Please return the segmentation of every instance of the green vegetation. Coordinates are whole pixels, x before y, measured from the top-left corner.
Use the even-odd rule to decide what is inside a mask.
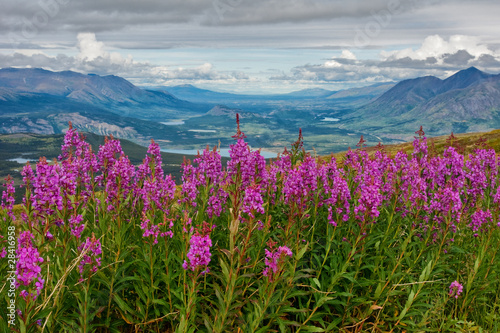
[[[21,188],[26,202],[15,212],[12,181],[8,181],[0,212],[0,271],[11,272],[0,281],[0,309],[0,331],[30,332],[394,332],[497,332],[500,328],[500,156],[491,149],[476,149],[466,158],[457,147],[447,147],[441,155],[431,150],[421,131],[410,152],[390,156],[379,150],[370,155],[363,149],[348,152],[339,159],[319,160],[304,153],[301,134],[288,153],[268,164],[257,151],[251,151],[239,127],[226,169],[217,151],[206,149],[197,159],[182,166],[183,181],[179,187],[163,171],[159,145],[152,142],[142,163],[135,167],[118,140],[110,139],[95,153],[72,127],[65,136],[60,163],[49,163],[42,158],[34,170],[25,166],[26,187]],[[18,285],[10,288],[11,275],[17,279]],[[15,294],[15,307],[8,308]]]

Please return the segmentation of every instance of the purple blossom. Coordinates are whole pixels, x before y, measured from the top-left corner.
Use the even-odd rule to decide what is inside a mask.
[[[1,209],[7,211],[7,216],[9,216],[14,222],[15,218],[15,217],[13,213],[13,209],[15,201],[14,195],[15,193],[14,180],[9,176],[5,179],[6,183],[2,185],[7,188],[6,189],[5,191],[2,191],[1,202]]]
[[[221,187],[216,190],[213,186],[209,191],[208,206],[206,211],[210,219],[215,216],[220,217],[221,213],[224,211],[225,205],[227,201],[228,195]]]
[[[61,177],[60,182],[64,196],[68,205],[71,204],[70,196],[77,194],[81,194],[84,204],[91,197],[93,189],[93,182],[94,174],[99,170],[96,156],[94,154],[90,145],[84,141],[84,136],[79,134],[71,125],[66,133],[62,147],[61,146],[62,153],[59,157],[61,164]]]
[[[362,184],[359,189],[360,195],[358,202],[358,206],[354,207],[354,212],[356,216],[359,220],[364,221],[366,216],[373,218],[377,218],[380,214],[379,208],[382,202],[382,196],[380,193],[380,184],[376,183],[372,184]]]
[[[428,149],[427,140],[426,136],[421,138],[416,138],[413,142],[414,152],[413,150],[412,157],[415,159],[426,159],[428,155]]]
[[[33,192],[31,198],[32,204],[39,215],[46,216],[50,216],[55,214],[56,210],[62,211],[63,207],[63,202],[61,194],[60,177],[60,164],[48,164],[45,158],[40,158],[40,160],[36,166],[36,175],[32,180],[32,184]]]
[[[182,198],[179,199],[179,203],[188,203],[195,208],[197,204],[196,199],[199,192],[197,187],[200,183],[196,172],[196,168],[188,161],[184,160],[181,166],[182,174],[182,181],[181,194]]]
[[[161,169],[162,160],[159,145],[152,141],[148,150],[148,154],[141,165],[138,168],[136,175],[137,184],[136,191],[138,197],[142,198],[144,204],[143,208],[143,212],[153,209],[159,209],[168,214],[170,205],[170,201],[174,199],[175,191],[175,183],[170,175],[165,176],[162,167]]]
[[[171,238],[173,237],[173,233],[172,229],[174,225],[172,220],[168,223],[166,221],[157,225],[153,224],[143,213],[143,218],[140,227],[144,232],[142,236],[145,237],[154,236],[153,244],[158,244],[158,237],[164,237],[168,236]],[[162,232],[159,228],[164,226],[170,229]]]
[[[212,242],[209,235],[202,236],[198,235],[193,235],[189,241],[190,245],[189,250],[187,254],[188,261],[185,260],[182,266],[186,270],[191,269],[189,270],[194,271],[198,268],[205,268],[202,272],[203,275],[209,271],[207,266],[210,262],[211,258],[210,247],[212,246]]]
[[[489,209],[485,211],[481,210],[478,210],[473,213],[471,217],[471,221],[469,225],[469,226],[472,230],[474,232],[480,231],[482,228],[484,224],[485,226],[488,222],[492,222],[492,215]],[[479,235],[476,233],[475,236]]]
[[[254,219],[254,214],[257,213],[264,214],[263,199],[261,194],[257,185],[246,187],[243,202],[243,206],[242,210]]]
[[[338,169],[336,160],[333,157],[326,166],[326,171],[324,175],[323,184],[326,192],[325,204],[328,205],[328,220],[330,224],[336,225],[338,221],[334,221],[333,215],[343,215],[341,220],[347,221],[349,217],[351,193],[346,180],[343,176],[342,172]]]
[[[239,176],[240,178],[241,186],[246,187],[253,183],[257,183],[259,184],[262,182],[266,184],[268,177],[265,160],[258,150],[252,152],[244,139],[238,139],[236,143],[231,145],[229,151],[231,159],[227,164],[228,176],[231,177]]]
[[[450,216],[450,222],[453,226],[460,221],[463,206],[459,191],[461,189],[456,189],[450,185],[444,188],[439,188],[438,191],[434,192],[434,195],[430,202],[429,207],[429,211],[435,213],[435,219],[440,223],[444,221],[444,217]]]
[[[83,281],[85,279],[83,277],[86,270],[87,264],[90,268],[90,271],[93,273],[97,272],[98,269],[101,265],[101,259],[102,261],[101,254],[102,254],[101,245],[99,240],[95,238],[94,234],[92,234],[92,238],[88,237],[77,249],[81,252],[87,251],[83,256],[83,259],[79,262],[80,281]]]
[[[26,290],[21,294],[26,296],[31,295],[35,300],[43,288],[45,281],[42,276],[39,264],[44,261],[42,257],[40,257],[38,250],[33,246],[32,239],[35,237],[28,231],[24,231],[19,235],[18,242],[18,247],[16,251],[17,256],[16,271],[17,278],[16,287],[18,289],[21,285],[26,286],[30,286],[34,282],[35,282],[34,286],[36,291],[36,295],[32,294],[28,294]]]
[[[494,203],[495,203],[500,206],[500,187],[499,185],[496,191],[496,194],[494,196],[494,201],[493,199]]]
[[[3,247],[1,252],[0,253],[0,258],[6,258],[4,257],[8,254],[7,253],[6,247]]]
[[[75,215],[72,215],[69,219],[69,223],[71,230],[71,234],[77,238],[80,238],[83,231],[85,227],[85,223],[83,223],[83,216],[79,214]]]
[[[284,262],[285,256],[292,256],[292,251],[286,246],[280,246],[275,251],[271,250],[265,249],[265,256],[266,254],[265,263],[266,266],[263,271],[263,275],[269,278],[270,282],[274,279],[275,275],[280,271]]]
[[[134,192],[135,186],[135,168],[126,156],[123,155],[108,164],[106,183],[101,185],[105,186],[105,190],[107,194],[106,201],[108,204],[108,211],[115,211],[124,204],[128,196]]]
[[[452,282],[449,288],[449,296],[457,299],[459,297],[463,290],[463,285],[462,285],[457,281],[453,281],[455,282]]]
[[[224,180],[225,176],[222,167],[221,157],[219,153],[215,148],[210,151],[208,147],[203,151],[202,155],[198,155],[198,157],[192,161],[197,164],[196,171],[199,183],[205,186],[211,184],[220,185]]]
[[[282,155],[271,163],[268,174],[268,184],[272,193],[274,194],[271,199],[273,205],[279,194],[278,190],[282,188],[282,185],[285,177],[289,172],[292,167],[291,164],[291,158],[290,154]]]

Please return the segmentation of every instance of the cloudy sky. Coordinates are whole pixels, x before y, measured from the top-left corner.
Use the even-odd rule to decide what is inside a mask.
[[[138,85],[174,85],[187,83],[214,90],[255,93],[270,92],[285,92],[314,87],[336,90],[433,74],[444,79],[458,70],[473,66],[491,73],[500,73],[500,1],[494,0],[217,0],[3,0],[0,15],[0,67],[40,67],[51,70],[72,70],[84,73],[120,75]]]

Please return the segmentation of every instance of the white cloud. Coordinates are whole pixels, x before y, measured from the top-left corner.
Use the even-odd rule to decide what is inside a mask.
[[[97,41],[94,33],[80,33],[76,36],[78,41],[77,46],[80,52],[77,57],[79,60],[86,61],[90,61],[94,60],[99,57],[109,57],[109,53],[104,50],[104,43]]]
[[[350,50],[344,49],[341,54],[340,57],[340,58],[352,60],[356,60],[357,59],[356,57]]]
[[[432,57],[436,59],[440,63],[448,55],[457,53],[459,51],[466,51],[476,59],[483,55],[500,56],[489,49],[487,45],[481,43],[480,39],[476,37],[461,35],[451,35],[448,41],[438,35],[433,35],[425,38],[425,39],[419,49],[414,50],[410,48],[397,51],[393,51],[389,52],[383,51],[381,53],[382,58],[386,60],[393,60],[407,58],[415,60],[425,60]]]

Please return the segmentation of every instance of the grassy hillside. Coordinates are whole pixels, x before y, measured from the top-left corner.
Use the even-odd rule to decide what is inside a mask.
[[[453,134],[453,138],[451,135],[434,137],[427,138],[430,152],[437,154],[442,154],[446,147],[452,145],[458,149],[466,155],[472,153],[477,148],[492,148],[498,153],[500,153],[500,129],[499,129],[488,132],[482,132],[458,134]],[[406,142],[406,143],[390,145],[384,145],[383,148],[387,153],[393,156],[399,151],[403,151],[410,154],[413,150],[413,142]],[[373,146],[365,148],[369,154],[373,154],[381,147]],[[343,156],[347,152],[339,152],[332,155],[338,158]]]

